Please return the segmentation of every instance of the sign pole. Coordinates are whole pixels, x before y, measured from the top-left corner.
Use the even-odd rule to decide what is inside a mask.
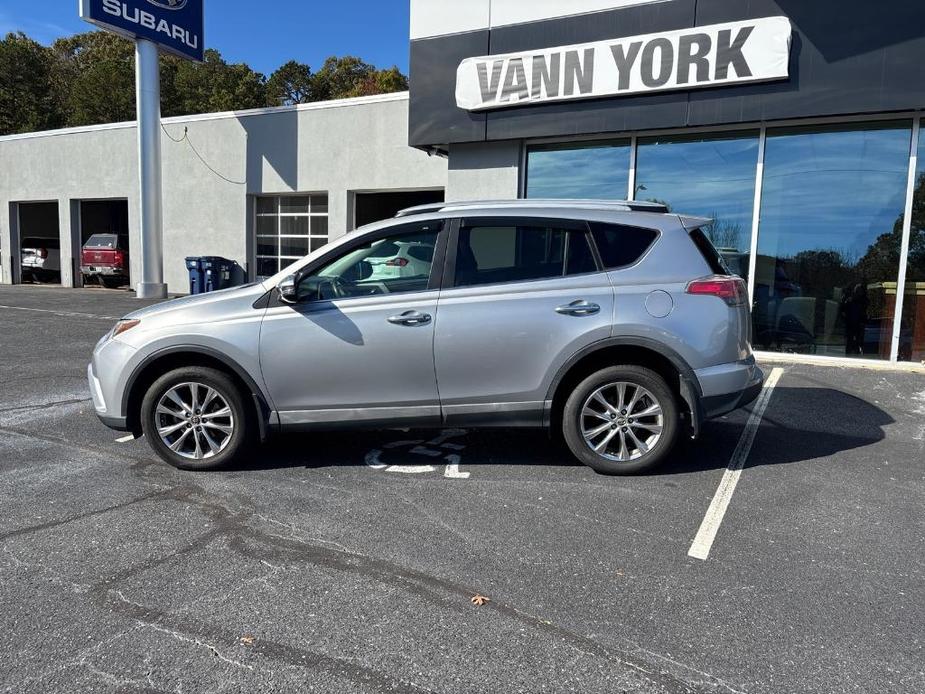
[[[139,37],[136,41],[136,76],[138,148],[140,195],[140,222],[141,282],[136,285],[136,299],[162,299],[167,297],[167,286],[164,281],[163,241],[161,127],[159,53],[157,44]]]

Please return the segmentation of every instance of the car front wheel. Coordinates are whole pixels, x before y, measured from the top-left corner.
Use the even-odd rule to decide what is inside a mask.
[[[584,379],[570,394],[563,413],[563,434],[569,449],[580,461],[601,473],[619,475],[638,473],[652,469],[664,460],[675,444],[679,430],[679,412],[675,396],[662,377],[652,370],[637,366],[618,366],[603,369]]]
[[[203,367],[189,367],[171,371],[154,382],[144,397],[141,414],[143,431],[149,443],[162,459],[175,467],[186,470],[211,470],[227,465],[239,458],[249,445],[253,428],[252,417],[236,384],[228,375],[219,370]]]

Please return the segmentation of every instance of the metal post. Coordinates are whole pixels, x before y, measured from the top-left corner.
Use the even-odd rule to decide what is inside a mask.
[[[635,135],[631,137],[630,146],[630,164],[628,180],[627,200],[631,201],[635,201],[637,192],[636,187],[637,155],[637,147],[638,143],[637,138]]]
[[[921,134],[921,121],[917,113],[913,124],[905,206],[900,254],[900,262],[894,311],[893,327],[890,359],[895,362],[899,360],[902,320],[904,306],[909,252],[910,248],[912,217],[916,179],[918,171],[918,151]]]
[[[765,158],[767,139],[767,126],[762,126],[760,132],[758,158],[756,173],[752,223],[750,241],[748,290],[752,311],[755,307],[755,296],[758,250],[758,237],[760,230],[760,224],[761,204],[763,191]]]
[[[162,181],[160,87],[158,49],[156,43],[139,38],[136,42],[136,77],[140,198],[140,223],[141,282],[136,285],[136,299],[158,299],[167,297],[167,287],[163,280],[163,272]]]

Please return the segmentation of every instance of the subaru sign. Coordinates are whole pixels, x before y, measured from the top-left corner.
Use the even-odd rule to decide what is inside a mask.
[[[202,62],[204,54],[204,0],[80,0],[80,17],[102,28],[132,39],[145,39],[156,43],[162,50],[182,57]]]

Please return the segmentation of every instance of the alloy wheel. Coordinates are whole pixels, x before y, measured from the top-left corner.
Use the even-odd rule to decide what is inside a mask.
[[[157,432],[165,446],[178,455],[189,460],[207,460],[221,453],[229,444],[234,433],[235,421],[232,410],[226,399],[215,389],[202,383],[189,382],[170,387],[159,400],[154,415]]]
[[[598,388],[586,399],[580,414],[580,429],[586,444],[594,452],[610,460],[623,463],[637,460],[654,449],[660,441],[664,427],[664,417],[661,404],[649,390],[637,384],[628,382],[614,382]]]

